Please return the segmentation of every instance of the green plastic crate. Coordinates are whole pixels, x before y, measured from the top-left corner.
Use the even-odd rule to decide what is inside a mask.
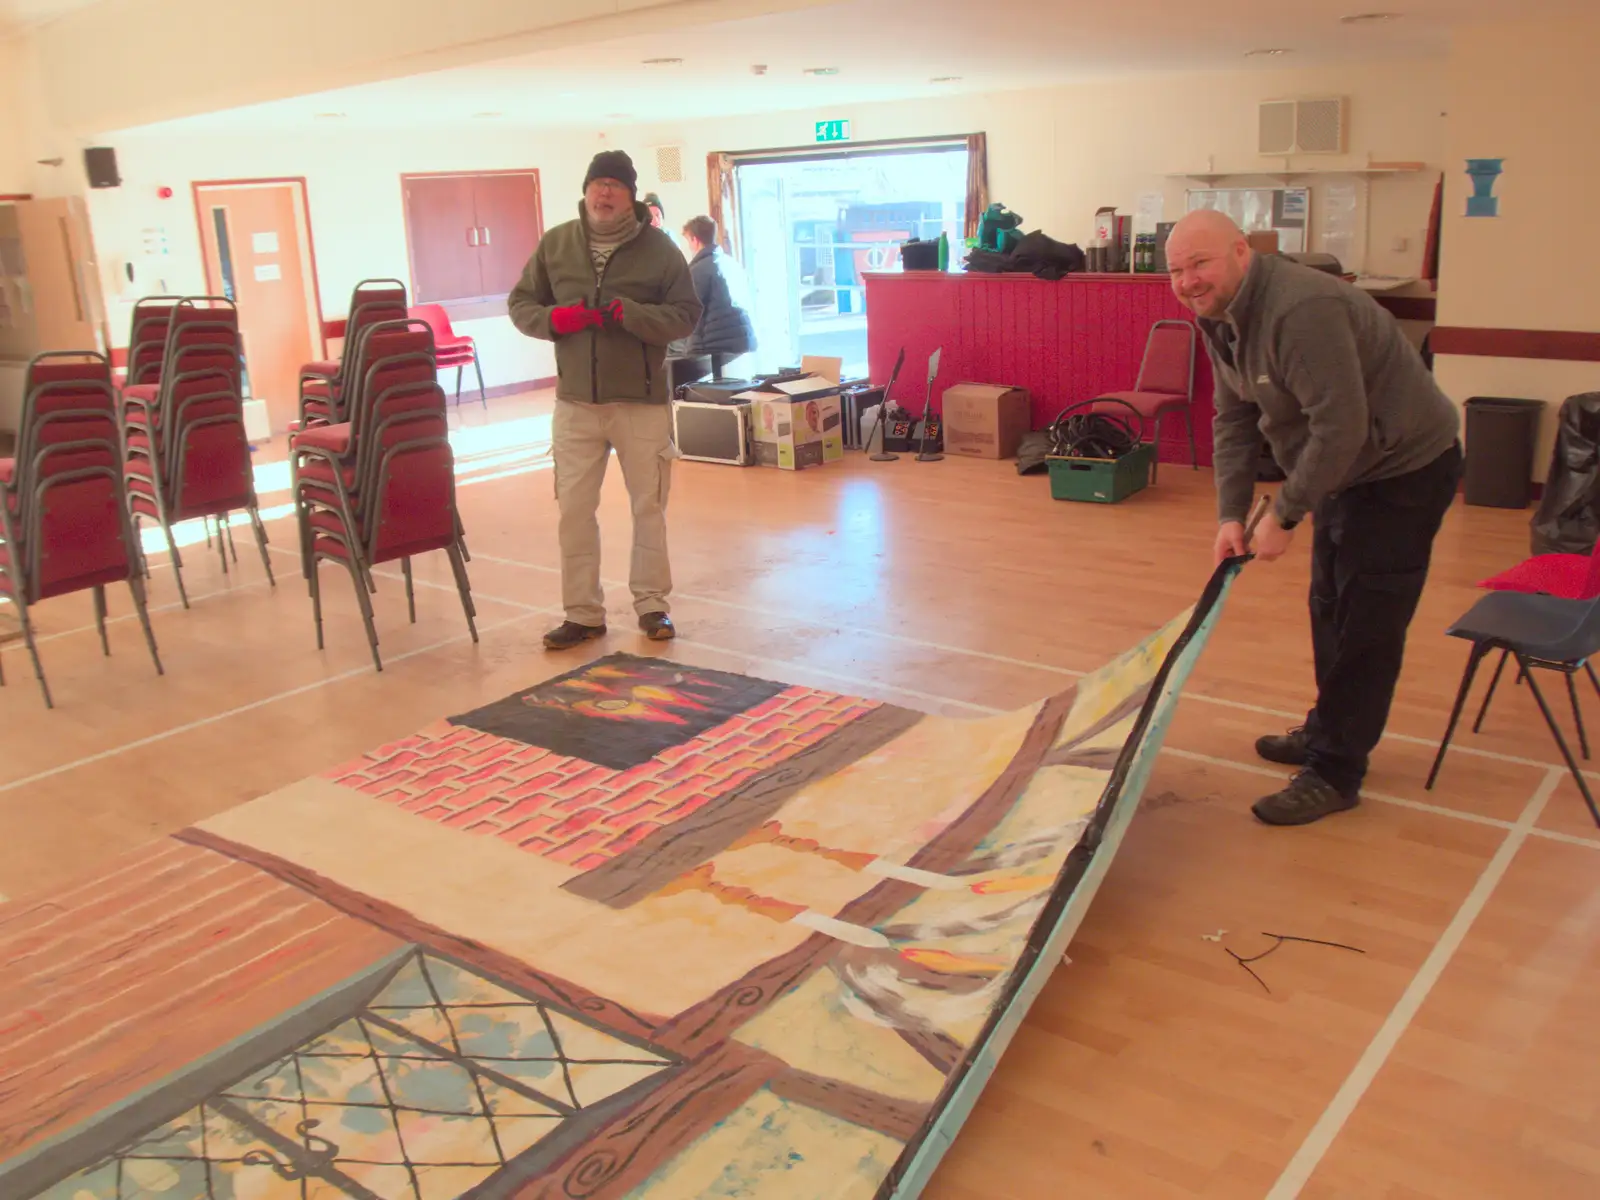
[[[1145,488],[1149,482],[1152,446],[1142,444],[1119,459],[1094,459],[1053,456],[1047,458],[1051,492],[1053,499],[1100,503],[1116,503]]]

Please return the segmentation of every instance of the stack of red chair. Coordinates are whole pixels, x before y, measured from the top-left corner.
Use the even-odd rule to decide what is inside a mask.
[[[243,413],[242,353],[237,310],[230,300],[212,297],[187,297],[166,308],[166,330],[155,380],[148,381],[148,354],[142,354],[138,365],[140,382],[134,382],[135,361],[130,347],[129,382],[123,387],[124,469],[128,504],[136,528],[141,518],[157,521],[166,537],[183,604],[189,606],[182,575],[182,559],[173,534],[173,524],[196,519],[217,519],[217,545],[225,574],[232,543],[229,515],[240,510],[248,514],[269,582],[273,581],[265,528],[260,516]]]
[[[122,580],[128,583],[157,673],[162,669],[147,612],[137,537],[127,512],[115,394],[109,361],[99,353],[54,352],[36,357],[28,365],[17,457],[0,461],[0,595],[16,604],[27,645],[47,706],[54,707],[34,636],[28,607],[52,597],[93,588],[95,614],[104,653],[109,655],[104,585]]]
[[[365,325],[357,344],[346,347],[339,397],[345,420],[302,430],[291,438],[291,464],[304,567],[310,585],[319,650],[324,644],[318,565],[324,560],[343,564],[353,581],[375,666],[383,670],[369,591],[375,590],[371,568],[398,559],[402,565],[410,618],[416,620],[410,558],[436,549],[447,552],[472,639],[477,640],[462,528],[456,505],[453,454],[449,443],[445,394],[439,385],[432,333],[424,321],[398,320]]]
[[[487,409],[487,400],[482,371],[474,339],[469,336],[456,334],[444,306],[437,304],[426,304],[413,307],[408,310],[410,316],[426,322],[433,331],[438,365],[441,371],[455,366],[456,372],[454,395],[456,406],[460,404],[464,369],[466,365],[474,366],[481,403]]]
[[[360,377],[354,366],[359,362],[360,344],[372,324],[407,319],[407,292],[404,283],[393,279],[362,280],[353,290],[347,316],[341,359],[312,362],[302,365],[299,374],[298,418],[293,431],[324,425],[342,423],[348,419],[349,381]]]
[[[124,384],[129,385],[158,383],[172,310],[182,298],[175,296],[153,296],[141,299],[134,306]]]

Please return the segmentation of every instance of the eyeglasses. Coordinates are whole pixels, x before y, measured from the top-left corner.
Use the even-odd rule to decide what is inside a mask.
[[[626,184],[612,179],[598,178],[590,181],[589,188],[605,191],[626,192],[630,190]]]

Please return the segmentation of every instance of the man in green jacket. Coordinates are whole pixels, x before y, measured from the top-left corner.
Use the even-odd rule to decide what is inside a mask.
[[[1245,526],[1263,440],[1287,476],[1248,548],[1265,562],[1289,552],[1298,523],[1310,515],[1314,528],[1309,596],[1317,698],[1303,726],[1257,740],[1256,753],[1272,762],[1304,768],[1284,788],[1252,806],[1257,819],[1272,825],[1301,825],[1356,806],[1371,754],[1383,734],[1403,659],[1407,633],[1428,574],[1433,543],[1463,472],[1459,415],[1391,316],[1366,293],[1339,279],[1275,255],[1254,254],[1236,223],[1220,212],[1201,210],[1186,215],[1170,232],[1166,253],[1175,294],[1197,317],[1215,375],[1214,460],[1220,512],[1214,548],[1217,560],[1246,553]]]
[[[586,174],[578,218],[548,230],[507,301],[511,320],[526,335],[554,342],[558,379],[552,437],[565,621],[544,636],[546,649],[567,649],[607,633],[597,509],[610,451],[615,448],[630,498],[633,522],[630,586],[641,629],[654,641],[675,636],[667,599],[671,589],[665,518],[673,456],[665,354],[668,343],[692,333],[701,313],[685,258],[668,235],[651,225],[649,210],[636,199],[636,170],[622,151],[606,151],[595,156]]]

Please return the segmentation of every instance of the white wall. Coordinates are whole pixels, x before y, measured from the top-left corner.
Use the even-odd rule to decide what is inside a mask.
[[[1438,320],[1441,325],[1486,328],[1600,331],[1600,238],[1593,233],[1593,198],[1600,189],[1600,91],[1593,82],[1595,48],[1600,45],[1599,14],[1582,20],[1482,28],[1461,33],[1454,41],[1447,76],[1450,119]],[[1535,478],[1545,478],[1560,400],[1573,393],[1600,390],[1600,364],[1439,355],[1435,373],[1457,401],[1480,395],[1544,399],[1548,404],[1535,464]],[[1472,189],[1464,164],[1468,157],[1504,157],[1504,170],[1495,189],[1502,215],[1492,219],[1463,217],[1465,202]]]
[[[1442,161],[1442,64],[1426,62],[1333,70],[1144,78],[1049,89],[720,119],[670,126],[624,126],[607,131],[605,143],[627,149],[641,168],[641,189],[661,191],[672,229],[708,207],[704,165],[707,151],[805,145],[818,117],[849,117],[856,141],[983,131],[988,134],[991,194],[1058,239],[1084,242],[1095,208],[1108,203],[1131,212],[1141,191],[1163,190],[1168,217],[1181,213],[1186,182],[1167,173],[1191,169],[1242,170],[1259,164],[1253,145],[1258,100],[1288,94],[1340,93],[1352,96],[1350,156],[1316,166],[1358,165],[1367,158]],[[124,179],[121,189],[90,193],[90,210],[110,300],[113,339],[125,342],[128,306],[140,295],[160,290],[203,290],[204,280],[190,184],[194,181],[304,175],[307,181],[323,306],[328,316],[343,315],[353,283],[367,276],[409,277],[399,177],[402,172],[539,167],[548,227],[573,214],[587,161],[602,144],[598,132],[473,127],[456,132],[361,132],[318,125],[297,133],[220,135],[138,131],[113,137]],[[1435,175],[1426,173],[1371,184],[1371,270],[1399,274],[1417,272]],[[553,375],[549,346],[522,338],[499,316],[462,325],[479,340],[490,387]],[[686,181],[661,186],[653,175],[652,145],[683,144]],[[143,229],[165,227],[172,256],[164,265],[142,261]],[[139,278],[128,287],[119,263],[133,259]],[[1388,249],[1397,235],[1409,243],[1402,254]],[[156,198],[163,184],[175,190],[172,200]]]
[[[22,69],[22,42],[0,36],[0,194],[15,194],[31,192],[31,174],[25,154],[23,96],[21,83]]]
[[[678,143],[685,147],[685,183],[658,187],[674,224],[706,209],[705,158],[708,152],[811,144],[815,119],[849,118],[854,141],[987,132],[991,197],[1025,216],[1027,229],[1039,228],[1062,241],[1086,243],[1095,209],[1107,204],[1132,213],[1141,192],[1163,191],[1167,220],[1183,213],[1185,188],[1207,185],[1166,176],[1184,171],[1261,169],[1255,143],[1258,101],[1285,95],[1341,94],[1351,96],[1350,154],[1336,160],[1307,156],[1294,165],[1327,169],[1378,160],[1422,160],[1434,170],[1371,183],[1371,253],[1363,266],[1374,273],[1418,274],[1431,200],[1445,148],[1443,63],[1431,61],[1331,69],[1134,78],[1029,91],[956,96],[943,100],[852,106],[677,124],[612,129],[613,140],[630,149]],[[1319,222],[1325,181],[1314,185],[1313,223]],[[1395,237],[1407,239],[1404,252],[1391,249]],[[1217,186],[1265,182],[1241,178]]]
[[[574,216],[584,168],[599,143],[595,136],[474,132],[425,134],[316,132],[307,135],[171,137],[146,134],[120,135],[115,141],[123,182],[120,189],[90,192],[88,201],[107,292],[114,345],[126,345],[131,306],[140,296],[162,292],[204,292],[206,285],[191,183],[195,181],[305,176],[322,304],[326,318],[345,316],[352,287],[364,277],[410,278],[400,177],[405,172],[540,168],[546,227]],[[488,387],[554,376],[550,345],[521,336],[502,315],[457,323],[458,332],[476,337]],[[165,261],[144,258],[145,229],[165,229],[171,254]],[[133,262],[135,281],[129,285],[121,264]],[[162,185],[174,190],[171,199],[158,198]]]

